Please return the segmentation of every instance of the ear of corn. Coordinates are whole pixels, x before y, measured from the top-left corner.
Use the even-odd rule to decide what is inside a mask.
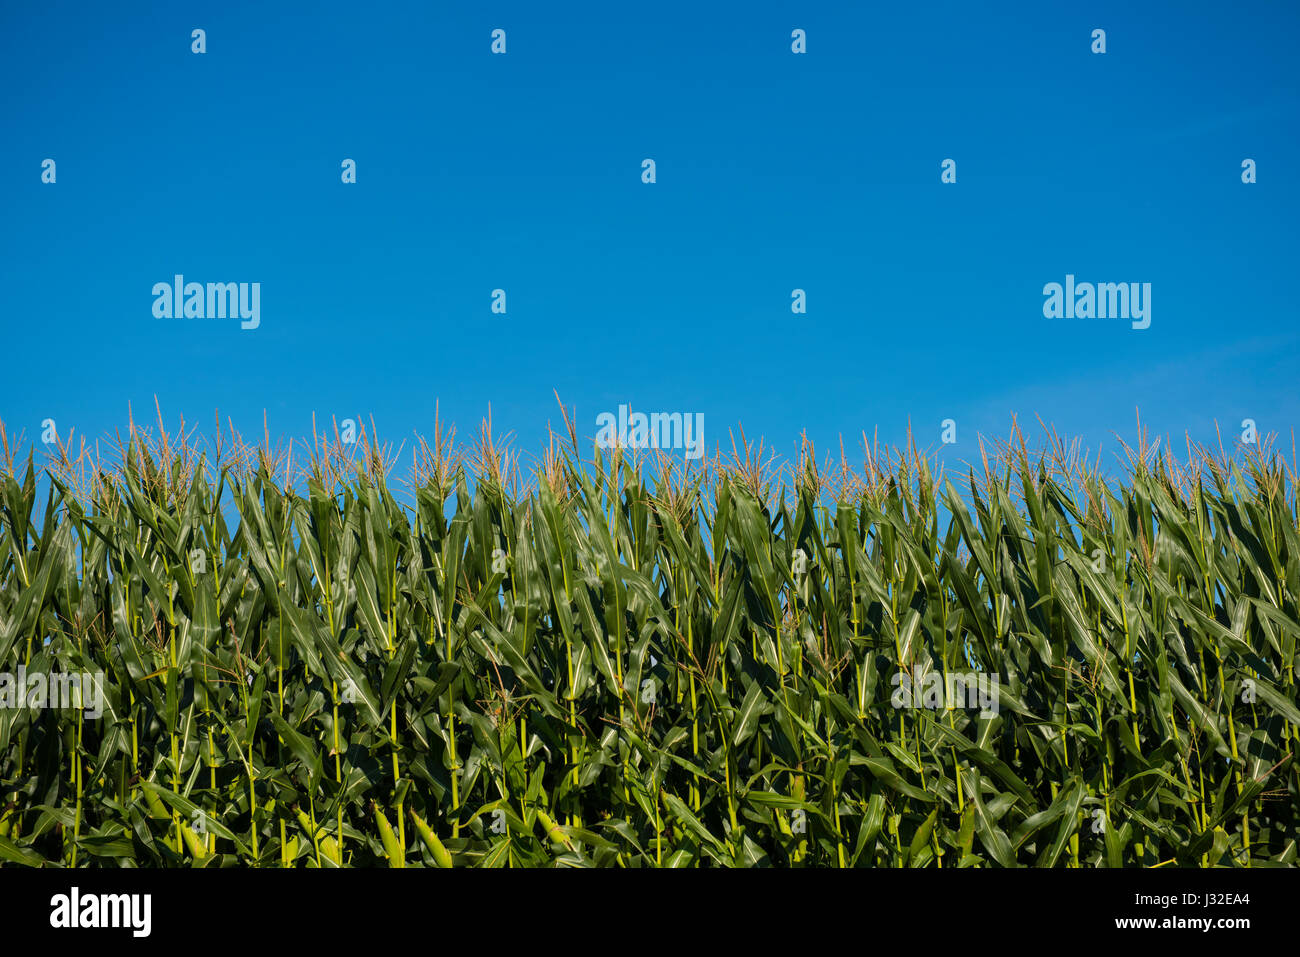
[[[382,810],[377,805],[374,809],[375,820],[379,830],[384,856],[388,859],[390,868],[405,868],[405,849],[399,842],[397,837]]]
[[[451,868],[453,864],[452,857],[438,837],[416,812],[412,809],[411,814],[421,840],[432,856],[437,866],[441,868]]]
[[[1121,484],[1108,484],[1073,459],[1007,449],[956,485],[919,455],[869,453],[864,470],[826,473],[808,454],[791,473],[771,476],[749,450],[688,476],[614,456],[579,465],[576,450],[550,456],[525,490],[487,434],[467,466],[442,443],[422,449],[414,487],[394,494],[382,448],[366,443],[362,460],[319,448],[296,485],[286,485],[287,461],[262,448],[209,464],[188,447],[134,432],[115,471],[56,461],[45,501],[32,461],[0,474],[0,671],[102,673],[102,718],[31,708],[0,708],[0,863],[21,865],[464,866],[972,866],[1295,865],[1300,772],[1296,766],[1300,559],[1294,474],[1271,456],[1200,458],[1187,468],[1139,450]],[[997,712],[891,705],[899,674],[997,676]]]

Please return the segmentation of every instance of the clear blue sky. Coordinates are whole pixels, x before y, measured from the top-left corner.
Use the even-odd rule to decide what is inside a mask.
[[[0,16],[0,181],[3,344],[0,420],[36,439],[44,417],[93,437],[161,408],[206,430],[215,410],[258,437],[265,408],[273,436],[307,436],[311,417],[371,419],[395,443],[432,429],[435,401],[464,438],[488,411],[524,452],[540,451],[558,392],[591,438],[597,415],[629,401],[636,409],[703,412],[709,447],[738,423],[791,456],[804,429],[825,449],[879,428],[882,439],[900,442],[910,417],[923,445],[938,449],[941,419],[959,423],[949,458],[974,458],[976,433],[1005,435],[1013,412],[1114,451],[1113,431],[1133,439],[1135,406],[1155,432],[1211,439],[1216,418],[1233,437],[1246,416],[1286,441],[1300,418],[1297,264],[1300,7],[1292,3],[902,4],[692,3],[6,4]],[[247,332],[232,320],[155,319],[151,286],[178,273],[195,282],[261,282],[261,328]],[[1152,283],[1152,324],[1043,318],[1043,286],[1071,273],[1080,281]],[[507,30],[507,55],[489,52],[493,28]],[[792,289],[807,290],[807,315],[790,313]],[[357,160],[358,183],[340,183],[342,159]],[[957,160],[957,184],[940,184],[943,159]],[[507,291],[507,315],[490,312],[492,289]],[[790,52],[792,29],[807,30],[807,54]],[[1258,162],[1258,183],[1241,183],[1242,159]],[[192,29],[206,29],[207,53],[191,54]],[[1092,29],[1106,29],[1107,53],[1090,52]],[[640,182],[645,157],[657,161],[657,183]],[[57,161],[57,183],[41,183],[43,159]]]

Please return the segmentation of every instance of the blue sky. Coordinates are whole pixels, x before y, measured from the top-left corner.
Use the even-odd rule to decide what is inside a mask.
[[[948,460],[977,458],[976,434],[1005,436],[1014,412],[1036,437],[1038,417],[1104,451],[1134,437],[1134,407],[1154,433],[1212,440],[1216,419],[1231,439],[1246,416],[1289,442],[1300,415],[1296,277],[1300,7],[1290,4],[685,4],[224,4],[8,4],[0,16],[0,201],[5,355],[0,420],[34,439],[46,417],[91,438],[153,414],[155,395],[168,419],[209,428],[215,409],[249,436],[301,437],[332,416],[370,421],[395,444],[432,430],[435,402],[466,438],[488,412],[522,452],[540,452],[560,394],[590,439],[597,415],[629,402],[637,409],[703,413],[710,447],[737,425],[792,456],[805,429],[821,448],[856,447],[863,430],[900,442],[910,419],[921,445],[938,451],[943,418],[959,426]],[[261,326],[244,332],[236,320],[155,319],[151,288],[179,273],[194,282],[261,282]],[[1081,281],[1151,283],[1152,324],[1043,318],[1043,286],[1069,274]],[[507,54],[490,53],[492,29],[507,30]],[[806,289],[808,313],[791,314],[792,289]],[[792,29],[806,29],[808,53],[791,53]],[[943,159],[957,160],[957,183],[939,182]],[[1258,183],[1241,183],[1242,159],[1257,161]],[[344,158],[357,161],[357,184],[339,181]],[[641,183],[642,159],[657,161],[657,183]],[[1092,29],[1106,30],[1106,54],[1090,52]],[[192,29],[206,30],[207,53],[191,53]],[[41,183],[43,159],[57,161],[57,183]],[[506,290],[507,314],[491,313],[494,288]]]

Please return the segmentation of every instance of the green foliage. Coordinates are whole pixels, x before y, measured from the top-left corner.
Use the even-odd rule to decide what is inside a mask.
[[[131,439],[120,467],[74,489],[66,457],[42,503],[32,465],[0,474],[0,671],[102,673],[103,716],[19,707],[0,710],[0,864],[41,866],[1248,866],[1295,865],[1300,774],[1296,767],[1300,558],[1293,476],[1272,462],[1203,461],[1190,473],[1140,457],[1116,489],[1081,468],[1007,453],[956,489],[915,455],[831,486],[807,457],[778,489],[751,461],[655,476],[621,458],[550,457],[529,490],[513,489],[489,440],[473,468],[428,447],[407,501],[394,497],[376,451],[342,474],[338,449],[313,458],[299,490],[284,486],[285,469],[267,453],[207,468],[191,454]],[[895,676],[916,671],[997,676],[997,711],[894,707]]]

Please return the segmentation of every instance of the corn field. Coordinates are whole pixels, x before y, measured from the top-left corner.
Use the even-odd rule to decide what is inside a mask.
[[[864,448],[860,466],[806,454],[782,469],[748,444],[695,466],[613,450],[583,454],[572,423],[528,475],[488,428],[463,451],[449,431],[400,454],[365,435],[351,446],[319,435],[301,446],[193,445],[193,435],[132,427],[109,458],[64,446],[43,466],[5,440],[0,535],[0,665],[11,693],[0,713],[0,860],[6,866],[91,867],[1122,867],[1295,866],[1300,778],[1296,763],[1300,566],[1295,469],[1267,448],[1215,454],[1190,445],[1185,462],[1140,441],[1115,481],[1054,437],[1032,454],[1016,432],[955,472],[914,449]],[[100,709],[37,707],[12,694],[20,667],[26,675],[94,674]],[[956,675],[993,695],[976,707],[944,696]]]

